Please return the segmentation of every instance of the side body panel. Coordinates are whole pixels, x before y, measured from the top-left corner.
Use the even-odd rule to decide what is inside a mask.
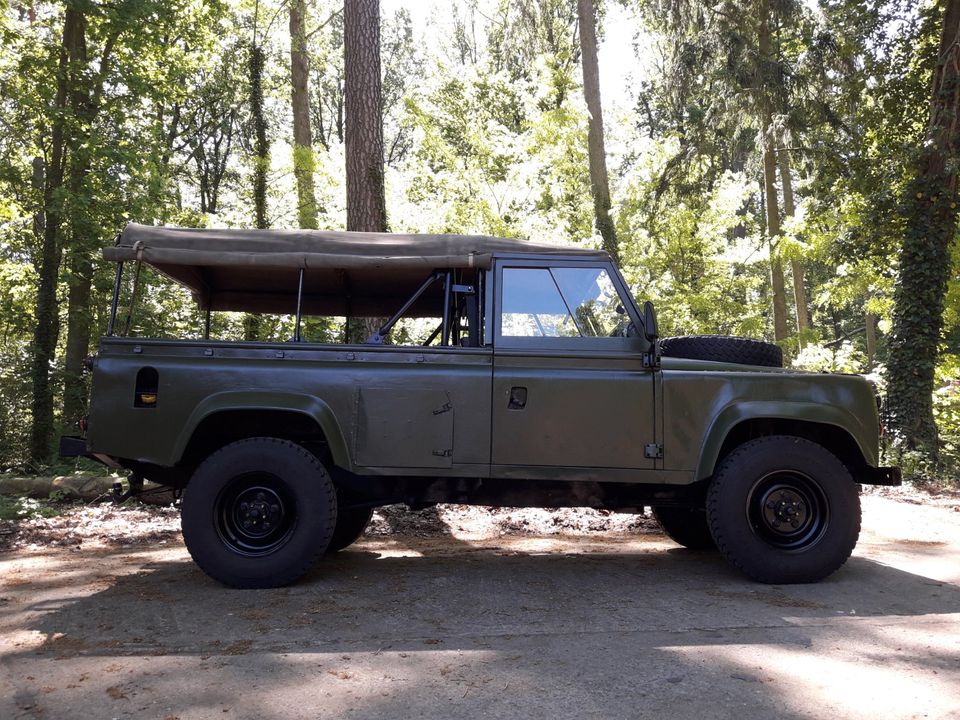
[[[640,353],[610,353],[558,351],[498,350],[495,359],[493,398],[493,434],[492,461],[495,466],[578,467],[595,469],[599,480],[603,480],[603,469],[655,469],[654,459],[644,457],[644,445],[655,441],[653,390],[653,372],[643,367]],[[527,398],[523,408],[511,407],[511,394],[520,388]]]
[[[339,346],[135,340],[104,338],[95,367],[88,440],[92,452],[171,467],[179,460],[195,428],[213,413],[231,410],[288,410],[313,417],[326,434],[335,462],[346,469],[363,474],[432,474],[486,476],[489,466],[492,353],[488,349]],[[135,407],[136,376],[142,368],[154,368],[158,378],[155,403],[150,407]]]
[[[690,475],[690,481],[704,479],[711,474],[724,440],[731,429],[742,421],[755,419],[794,420],[832,426],[839,432],[846,432],[853,438],[868,465],[875,467],[879,464],[878,414],[872,387],[865,379],[855,376],[746,367],[701,361],[664,358],[662,362],[664,469]]]
[[[503,280],[504,271],[545,268],[587,268],[605,270],[620,298],[622,317],[640,328],[639,314],[617,271],[608,263],[574,263],[544,259],[537,261],[497,259],[494,271],[498,289],[492,295],[492,331],[495,341],[492,422],[491,472],[494,477],[622,482],[666,482],[657,472],[657,458],[647,456],[645,446],[656,443],[654,371],[643,362],[649,343],[639,336],[570,337],[547,336],[541,325],[542,336],[506,335],[503,326]]]

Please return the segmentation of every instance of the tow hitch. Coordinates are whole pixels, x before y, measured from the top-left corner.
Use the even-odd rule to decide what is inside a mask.
[[[138,473],[132,472],[127,479],[128,489],[124,491],[123,484],[119,481],[113,483],[112,488],[112,499],[115,504],[119,504],[131,497],[141,494],[143,491],[144,477]]]

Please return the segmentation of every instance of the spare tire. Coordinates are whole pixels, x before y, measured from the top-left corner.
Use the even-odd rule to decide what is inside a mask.
[[[739,337],[706,335],[692,335],[665,338],[660,341],[661,356],[702,360],[768,367],[783,367],[783,351],[778,345]]]

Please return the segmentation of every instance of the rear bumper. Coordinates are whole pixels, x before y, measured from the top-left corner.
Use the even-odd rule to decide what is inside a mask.
[[[64,458],[79,457],[84,457],[89,455],[87,444],[85,439],[75,436],[60,436],[59,455]]]
[[[900,486],[902,483],[902,475],[900,467],[866,467],[856,480],[862,484],[889,486]]]

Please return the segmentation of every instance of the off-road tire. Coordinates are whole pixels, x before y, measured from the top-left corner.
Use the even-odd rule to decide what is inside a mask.
[[[373,513],[373,508],[340,508],[337,515],[336,526],[326,551],[328,553],[338,552],[350,546],[360,538],[369,523]]]
[[[722,460],[709,486],[706,503],[707,518],[711,533],[721,554],[750,578],[763,583],[780,584],[815,582],[831,574],[845,563],[857,543],[861,521],[859,490],[846,466],[835,456],[819,444],[795,436],[767,436],[749,441],[738,447]]]
[[[684,547],[694,550],[715,550],[716,546],[710,531],[705,512],[702,508],[694,508],[667,506],[653,507],[652,508],[653,517],[659,522],[664,532],[675,542]]]
[[[209,576],[228,586],[240,588],[264,588],[284,586],[300,578],[327,549],[336,525],[337,509],[336,491],[329,475],[316,456],[297,444],[279,438],[257,437],[234,442],[213,453],[198,467],[185,490],[182,503],[181,522],[184,541],[195,562]]]
[[[778,346],[773,344],[740,337],[705,335],[691,335],[663,338],[660,342],[660,352],[662,357],[669,357],[693,359],[768,367],[783,367],[783,350]]]

